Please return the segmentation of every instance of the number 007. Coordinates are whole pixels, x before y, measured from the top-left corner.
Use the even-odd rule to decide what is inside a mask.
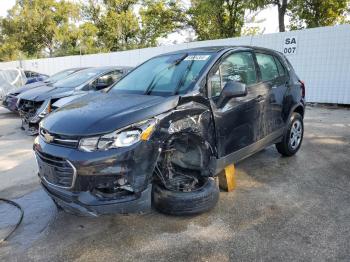
[[[284,53],[286,54],[290,54],[295,53],[296,49],[296,47],[291,47],[287,48],[284,48]]]

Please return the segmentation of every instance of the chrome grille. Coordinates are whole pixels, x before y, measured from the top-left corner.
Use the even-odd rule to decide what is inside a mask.
[[[77,148],[77,147],[79,143],[79,139],[76,137],[62,135],[51,133],[47,130],[42,128],[40,128],[39,133],[41,137],[46,143],[59,145],[62,146],[73,148]]]
[[[62,158],[56,157],[42,152],[36,151],[36,156],[39,168],[39,173],[40,177],[50,184],[56,186],[63,188],[72,188],[74,184],[76,175],[76,171],[73,165],[68,161]]]

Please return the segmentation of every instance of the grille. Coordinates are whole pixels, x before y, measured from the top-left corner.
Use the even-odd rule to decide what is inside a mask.
[[[65,188],[69,188],[73,187],[75,180],[76,171],[72,164],[66,160],[62,158],[57,157],[44,153],[36,151],[37,160],[39,168],[39,174],[44,180],[50,184],[60,187]]]
[[[73,148],[77,148],[77,147],[79,143],[79,139],[76,137],[62,135],[51,133],[45,129],[41,128],[40,129],[39,134],[46,143],[59,145],[62,146]],[[50,139],[49,141],[48,139],[48,135]]]

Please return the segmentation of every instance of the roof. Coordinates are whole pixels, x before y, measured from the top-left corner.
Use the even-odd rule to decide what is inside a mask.
[[[274,50],[262,47],[253,46],[249,46],[245,45],[237,46],[224,45],[222,46],[206,46],[179,50],[167,53],[166,54],[166,55],[171,54],[175,54],[187,52],[207,52],[218,53],[224,50],[233,49],[246,49],[259,50],[264,51],[275,52],[279,53],[279,52]]]
[[[100,66],[96,67],[91,67],[90,69],[94,68],[95,69],[101,70],[102,71],[106,70],[107,72],[107,70],[122,69],[130,69],[133,67],[125,66]]]

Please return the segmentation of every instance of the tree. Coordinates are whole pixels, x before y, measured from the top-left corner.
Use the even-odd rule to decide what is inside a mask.
[[[1,27],[2,34],[9,44],[17,42],[18,48],[21,52],[28,56],[40,56],[43,52],[53,56],[55,51],[60,47],[60,43],[65,37],[69,36],[75,21],[79,18],[79,9],[76,4],[63,0],[59,1],[51,0],[17,0],[16,4],[8,13],[7,17],[2,20]]]
[[[253,0],[253,5],[255,8],[259,8],[262,9],[267,7],[268,6],[273,5],[277,7],[278,11],[278,15],[279,31],[281,32],[285,32],[285,17],[287,13],[288,8],[290,1],[291,0],[255,0],[255,3]]]
[[[325,1],[321,0],[291,0],[290,7],[291,29],[297,29],[318,27],[325,26],[329,26],[337,24],[342,23],[346,20],[347,14],[350,8],[350,0],[329,0]]]
[[[140,8],[141,25],[139,37],[139,46],[144,47],[157,45],[157,40],[162,37],[166,37],[168,34],[180,29],[184,27],[185,21],[185,13],[184,9],[181,4],[179,0],[144,0],[143,5],[144,7]]]
[[[272,3],[277,6],[278,10],[278,15],[279,27],[279,31],[281,32],[285,32],[285,17],[287,10],[288,4],[288,0],[277,0]]]
[[[189,23],[193,28],[198,36],[199,40],[215,39],[233,37],[241,35],[241,31],[244,23],[244,18],[245,12],[250,6],[250,1],[238,0],[209,0],[205,1],[197,0],[191,0],[192,5],[188,12],[190,17]]]
[[[163,37],[181,27],[184,20],[184,13],[179,0],[105,0],[101,1],[97,0],[89,0],[83,9],[83,16],[89,23],[97,28],[97,38],[96,43],[104,49],[109,51],[128,50],[126,49],[153,46],[157,45],[158,38]]]

